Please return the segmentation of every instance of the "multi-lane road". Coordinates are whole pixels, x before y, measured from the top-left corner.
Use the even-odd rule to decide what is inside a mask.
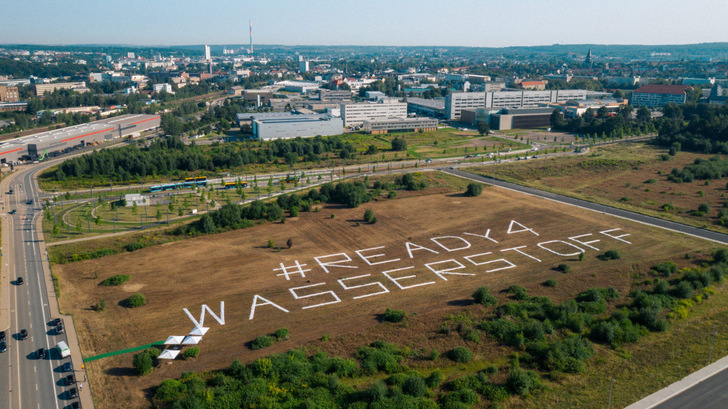
[[[62,359],[54,347],[58,341],[67,341],[65,333],[57,334],[51,323],[53,319],[47,294],[46,281],[43,266],[47,255],[41,253],[40,240],[34,224],[41,215],[40,195],[35,187],[34,175],[36,170],[24,169],[10,176],[10,183],[6,184],[3,207],[6,214],[2,261],[11,280],[3,294],[8,296],[7,311],[9,315],[9,328],[0,328],[6,332],[8,350],[0,356],[0,408],[20,408],[57,409],[69,407],[76,399],[70,399],[70,390],[78,385],[66,385],[65,378],[69,373],[62,372],[64,362],[70,362],[69,358]],[[45,358],[38,358],[36,351],[41,348],[47,351]],[[25,340],[19,339],[19,332],[26,328],[28,335]],[[23,277],[23,284],[18,284],[18,277]]]

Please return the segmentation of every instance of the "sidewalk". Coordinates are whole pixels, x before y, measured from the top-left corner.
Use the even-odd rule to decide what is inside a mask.
[[[646,397],[639,401],[625,408],[626,409],[651,409],[674,397],[716,374],[728,367],[728,355],[710,365],[699,370],[655,393]]]
[[[43,263],[44,276],[47,292],[49,306],[52,317],[61,317],[64,321],[67,340],[71,353],[71,358],[78,385],[79,398],[81,402],[81,407],[85,409],[90,409],[94,408],[94,404],[91,391],[90,380],[87,376],[84,367],[83,357],[81,354],[78,338],[72,316],[66,315],[61,315],[58,302],[54,288],[54,284],[52,279],[46,244],[43,239],[42,224],[43,219],[42,215],[36,219],[36,230],[38,234],[39,245],[41,256],[47,258]],[[80,387],[82,383],[85,387]]]

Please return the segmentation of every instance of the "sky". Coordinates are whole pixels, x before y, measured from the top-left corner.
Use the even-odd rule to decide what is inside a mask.
[[[559,1],[529,0],[374,0],[364,1],[334,0],[127,0],[120,2],[108,0],[3,0],[0,13],[3,17],[0,26],[0,44],[110,44],[145,45],[248,44],[248,21],[253,20],[254,44],[311,45],[455,46],[494,47],[566,44],[684,44],[728,41],[728,0],[563,0]]]

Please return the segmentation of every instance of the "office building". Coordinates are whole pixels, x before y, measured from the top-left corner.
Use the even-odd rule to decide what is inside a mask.
[[[299,71],[300,73],[304,73],[309,71],[309,61],[304,60],[303,56],[299,55]]]
[[[352,95],[351,90],[339,90],[319,89],[319,101],[343,102],[347,102],[351,101]]]
[[[163,83],[159,84],[153,84],[153,92],[158,93],[163,91],[170,94],[174,94],[174,92],[171,84]]]
[[[10,86],[0,85],[0,102],[6,102],[4,103],[13,102],[19,102],[19,93],[17,87]]]
[[[391,131],[433,131],[437,130],[438,121],[436,119],[428,118],[397,118],[395,119],[365,120],[363,123],[363,128],[367,133],[374,134],[385,134]]]
[[[522,108],[537,107],[541,104],[556,103],[563,103],[569,100],[582,100],[587,98],[587,90],[559,90],[541,91],[519,90],[504,90],[506,91],[480,92],[467,93],[461,92],[448,94],[445,100],[445,113],[448,119],[454,120],[460,118],[462,109],[493,108]]]
[[[210,61],[211,59],[211,53],[210,48],[208,45],[204,45],[205,60]]]
[[[643,106],[650,108],[657,108],[662,107],[668,103],[684,104],[686,102],[687,94],[686,90],[691,87],[683,85],[664,85],[650,84],[639,88],[632,92],[631,105],[636,107]]]
[[[486,106],[486,93],[480,92],[467,93],[465,92],[449,93],[445,99],[445,109],[446,117],[452,120],[460,118],[462,109],[469,109],[482,108]]]
[[[396,118],[407,118],[407,103],[381,101],[376,103],[341,104],[341,113],[345,127],[356,126],[361,126],[365,120],[387,119]]]
[[[443,119],[446,118],[445,109],[445,98],[427,99],[415,97],[409,97],[407,100],[407,112],[419,116],[424,116]]]
[[[500,112],[491,115],[490,125],[492,129],[498,130],[519,129],[530,129],[550,126],[550,119],[555,108],[503,108]]]

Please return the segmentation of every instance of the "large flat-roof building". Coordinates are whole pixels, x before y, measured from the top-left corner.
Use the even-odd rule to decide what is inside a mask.
[[[344,122],[344,127],[355,126],[361,126],[365,120],[387,119],[396,118],[407,118],[407,103],[383,101],[375,103],[341,104],[341,115]]]
[[[481,92],[475,92],[471,93],[463,92],[457,92],[448,94],[445,101],[445,111],[447,118],[452,120],[460,119],[462,110],[466,108],[470,110],[480,108],[524,108],[537,107],[541,104],[565,102],[569,100],[577,100],[586,99],[587,95],[587,90],[555,90],[541,91],[519,90],[503,90],[505,91]]]
[[[409,97],[407,100],[407,112],[420,116],[425,116],[435,118],[446,118],[445,109],[445,98],[429,99],[414,97]]]
[[[122,137],[137,136],[143,131],[159,127],[160,123],[160,117],[156,115],[124,115],[79,125],[49,131],[0,142],[0,163],[7,163],[23,159],[35,159],[45,151],[49,157],[69,152],[83,146],[99,144],[112,139]]]
[[[339,90],[319,89],[319,101],[327,101],[346,102],[351,101],[352,97],[352,92],[349,90]]]
[[[644,106],[650,108],[655,108],[662,107],[668,103],[684,104],[686,102],[687,94],[686,90],[691,87],[683,85],[664,85],[650,84],[639,88],[632,92],[631,105],[636,106]]]
[[[0,102],[19,102],[19,95],[18,88],[13,86],[0,85]]]
[[[498,130],[519,129],[526,129],[544,127],[550,126],[550,118],[555,108],[504,108],[499,113],[491,115],[491,127]]]
[[[338,135],[343,132],[343,121],[339,118],[323,114],[302,114],[290,112],[286,113],[264,114],[251,114],[253,134],[256,138],[262,140],[283,139],[287,139],[299,137],[308,137]],[[239,113],[238,118],[241,118]]]
[[[374,134],[385,134],[391,131],[436,131],[438,123],[437,119],[427,118],[397,118],[394,119],[365,120],[362,127],[367,133]]]
[[[54,83],[48,84],[34,84],[36,96],[43,96],[46,92],[51,93],[58,89],[68,89],[77,92],[86,92],[91,91],[86,86],[86,81],[79,82]]]

